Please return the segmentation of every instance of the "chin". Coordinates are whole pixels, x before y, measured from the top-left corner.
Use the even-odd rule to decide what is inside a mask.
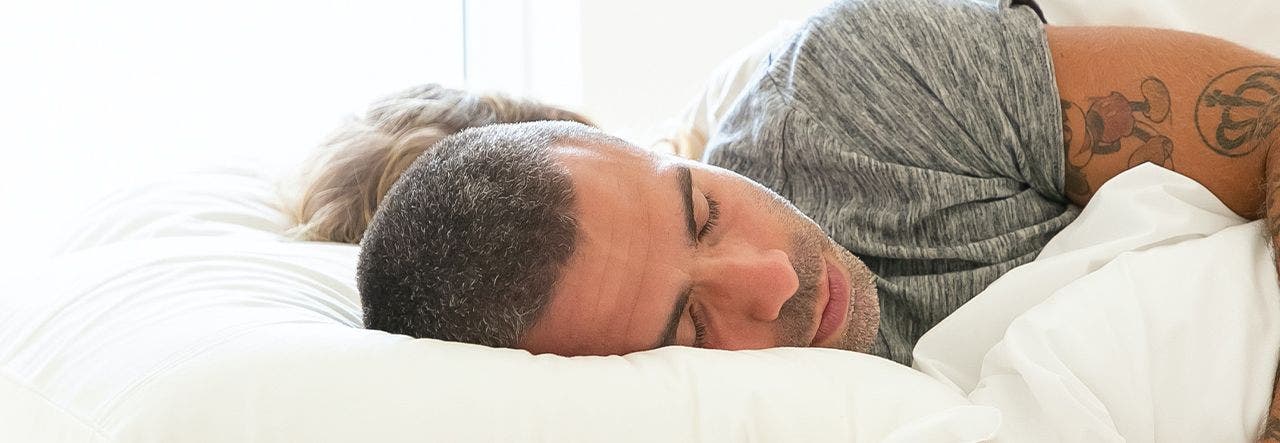
[[[849,272],[850,298],[845,327],[836,344],[839,348],[859,352],[869,352],[874,344],[878,334],[880,315],[880,310],[875,276],[865,264],[855,256],[843,248],[839,248],[836,254]]]

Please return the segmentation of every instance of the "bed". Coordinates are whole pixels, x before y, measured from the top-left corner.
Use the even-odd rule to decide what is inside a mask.
[[[735,352],[673,347],[621,356],[569,358],[406,337],[362,329],[354,277],[355,245],[290,241],[282,235],[288,224],[269,176],[235,168],[189,173],[118,193],[91,212],[62,255],[25,278],[5,283],[0,316],[0,441],[414,441],[418,440],[689,441],[980,441],[995,437],[1009,441],[1240,441],[1259,431],[1280,347],[1280,292],[1259,222],[1244,223],[1197,183],[1149,164],[1124,173],[1104,187],[1080,219],[1053,240],[1037,260],[1008,274],[920,341],[915,370],[871,356],[831,350],[788,348]]]
[[[1006,275],[921,339],[914,369],[872,356],[832,350],[787,348],[735,352],[672,347],[620,356],[569,358],[394,335],[362,329],[354,279],[355,245],[289,241],[276,176],[242,164],[180,174],[118,192],[87,213],[58,256],[0,288],[0,441],[134,442],[207,441],[842,441],[938,442],[1013,441],[1247,441],[1260,433],[1280,353],[1280,295],[1270,249],[1260,223],[1240,220],[1199,184],[1150,164],[1125,172],[1098,191],[1094,202],[1031,263]],[[1042,2],[1050,17],[1090,17],[1102,7],[1079,1]],[[1194,12],[1199,2],[1162,3],[1153,0],[1133,4]]]

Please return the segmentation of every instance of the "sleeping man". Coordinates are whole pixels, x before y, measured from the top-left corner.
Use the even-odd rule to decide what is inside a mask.
[[[869,352],[907,364],[919,336],[1004,273],[1035,258],[1045,244],[1073,220],[1103,182],[1146,161],[1176,171],[1204,185],[1237,214],[1280,228],[1280,210],[1270,210],[1280,166],[1267,155],[1280,146],[1280,60],[1205,36],[1156,29],[1047,27],[1029,2],[958,0],[868,0],[838,2],[809,20],[793,37],[772,52],[708,143],[704,163],[652,153],[578,123],[544,122],[490,125],[430,138],[413,125],[449,113],[421,103],[439,90],[425,88],[385,102],[369,124],[382,144],[425,152],[391,185],[363,236],[358,273],[366,326],[395,333],[563,355],[610,355],[676,345],[736,350],[788,346],[819,346]],[[475,124],[543,119],[536,112],[498,119],[502,106],[458,98],[452,105],[493,108]],[[396,169],[385,160],[378,171]]]

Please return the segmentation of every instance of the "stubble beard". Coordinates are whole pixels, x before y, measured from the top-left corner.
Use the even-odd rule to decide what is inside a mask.
[[[779,329],[776,337],[778,346],[791,347],[810,347],[812,337],[810,330],[819,326],[822,318],[815,318],[816,306],[820,285],[825,285],[825,281],[820,281],[825,267],[824,256],[831,255],[850,273],[850,291],[847,307],[845,326],[839,333],[836,342],[826,347],[859,352],[869,352],[878,334],[880,312],[874,274],[863,262],[829,236],[811,219],[787,200],[779,195],[769,192],[773,197],[771,208],[773,213],[784,218],[796,217],[808,223],[800,222],[793,225],[791,263],[799,281],[799,287],[794,295],[782,305],[779,315]]]

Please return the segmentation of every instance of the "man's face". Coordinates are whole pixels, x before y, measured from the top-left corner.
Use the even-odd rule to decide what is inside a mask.
[[[552,353],[566,356],[623,354],[668,345],[681,345],[730,350],[817,346],[866,352],[871,347],[878,327],[878,301],[871,273],[862,262],[825,235],[815,223],[774,192],[734,172],[625,145],[567,143],[556,148],[557,158],[568,168],[574,184],[579,230],[577,250],[564,269],[542,317],[521,340],[520,347],[535,353]]]

